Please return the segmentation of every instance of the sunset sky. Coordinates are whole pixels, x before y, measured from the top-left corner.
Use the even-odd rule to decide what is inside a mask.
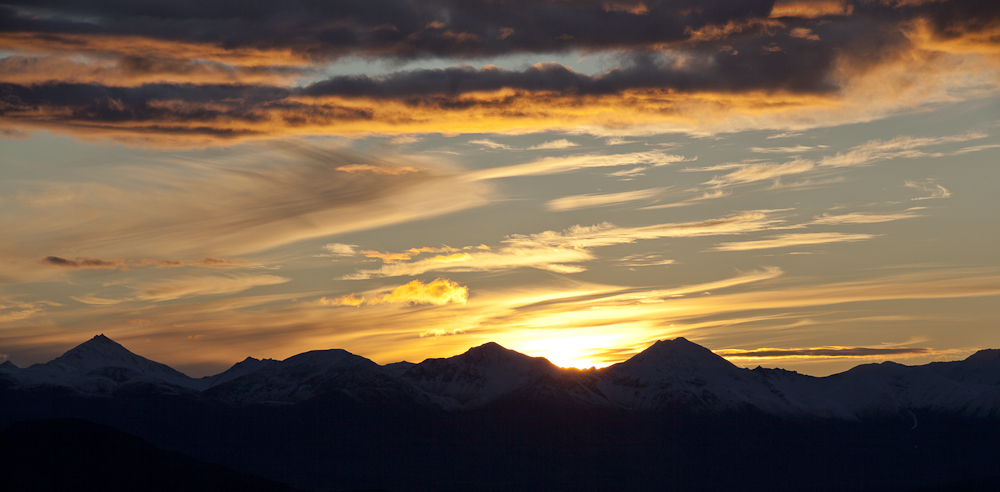
[[[657,340],[684,336],[743,366],[781,367],[819,376],[886,359],[908,364],[961,359],[981,348],[1000,348],[1000,3],[993,0],[477,0],[238,0],[0,0],[0,358],[22,367],[49,360],[101,332],[139,354],[198,377],[219,372],[246,357],[283,359],[307,350],[341,348],[381,363],[451,356],[488,341],[565,366],[600,367],[624,360]]]

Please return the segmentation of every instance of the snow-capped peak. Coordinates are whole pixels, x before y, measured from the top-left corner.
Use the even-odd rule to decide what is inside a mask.
[[[50,362],[43,364],[35,364],[21,372],[23,383],[29,385],[50,385],[71,387],[81,391],[103,393],[108,392],[129,381],[140,380],[157,384],[165,383],[186,388],[194,388],[198,385],[195,380],[166,365],[139,356],[102,334],[75,347]]]
[[[544,358],[532,357],[505,348],[494,342],[472,348],[460,355],[442,359],[428,359],[410,368],[403,375],[410,383],[430,394],[452,399],[458,406],[467,407],[480,406],[495,400],[503,395],[522,388],[546,374],[550,375],[558,373],[560,369]]]

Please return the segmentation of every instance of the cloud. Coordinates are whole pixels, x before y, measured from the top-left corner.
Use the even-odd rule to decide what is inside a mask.
[[[335,256],[354,256],[356,253],[354,249],[358,245],[351,245],[340,243],[330,243],[323,246],[323,249],[327,251],[330,255]]]
[[[475,181],[520,176],[557,174],[581,169],[592,168],[645,165],[657,167],[690,160],[682,156],[669,154],[657,151],[620,154],[605,155],[595,154],[583,154],[561,157],[548,157],[524,164],[493,168],[467,173],[462,179],[469,181]]]
[[[132,299],[110,299],[97,297],[92,295],[86,296],[68,296],[72,299],[85,304],[92,305],[113,305],[117,304],[131,300]]]
[[[640,210],[647,210],[673,208],[687,206],[704,201],[722,198],[730,195],[732,191],[719,189],[712,190],[703,192],[700,196],[672,203],[648,206],[640,208]]]
[[[242,262],[232,257],[305,240],[396,224],[457,211],[488,203],[492,191],[486,183],[459,182],[453,171],[438,168],[432,163],[392,156],[372,157],[336,148],[287,142],[268,146],[251,146],[220,151],[211,161],[163,157],[143,165],[112,165],[90,169],[88,179],[80,181],[22,183],[17,200],[0,207],[0,225],[12,235],[1,239],[7,258],[34,259],[37,251],[50,251],[57,245],[71,244],[81,251],[101,251],[101,256],[117,258],[173,258],[193,266],[224,266],[216,260],[190,261],[181,258],[226,258],[233,267]],[[64,268],[110,268],[133,267],[143,262],[89,258],[71,259],[53,256],[41,264]],[[417,167],[424,170],[400,174],[336,172],[337,167],[364,164],[379,168]],[[178,266],[174,262],[157,266]]]
[[[470,140],[468,143],[482,146],[490,149],[497,150],[513,150],[509,145],[503,144],[498,143],[489,139],[477,139],[475,140]]]
[[[395,175],[420,172],[417,168],[409,166],[398,166],[394,167],[390,166],[365,164],[351,164],[337,167],[333,170],[355,174],[372,173],[390,175]]]
[[[737,360],[744,359],[752,359],[765,358],[769,359],[782,358],[871,358],[875,357],[882,358],[895,355],[920,355],[930,353],[930,348],[909,348],[905,347],[889,348],[847,347],[826,347],[824,348],[801,348],[785,349],[767,348],[748,350],[727,349],[713,351],[724,358]]]
[[[115,269],[127,271],[133,268],[153,267],[162,268],[171,268],[185,266],[192,266],[210,268],[245,267],[257,267],[261,266],[241,258],[221,258],[211,257],[198,260],[187,261],[167,260],[157,260],[146,258],[139,260],[118,260],[110,261],[93,258],[78,258],[71,260],[53,256],[49,256],[39,261],[45,265],[73,269]]]
[[[766,180],[777,179],[783,176],[805,173],[814,169],[815,165],[812,160],[802,159],[797,159],[782,164],[766,163],[729,164],[702,168],[694,168],[689,171],[708,171],[730,169],[736,169],[729,173],[721,176],[716,176],[703,184],[719,187],[743,184]]]
[[[453,253],[465,250],[474,250],[472,249],[486,250],[490,249],[487,245],[471,246],[467,246],[461,249],[451,247],[446,245],[441,247],[429,247],[411,248],[400,253],[386,252],[382,252],[371,250],[363,250],[359,253],[369,258],[376,258],[380,259],[385,263],[393,263],[404,260],[408,260],[415,256],[427,253]]]
[[[906,136],[900,136],[888,141],[873,140],[854,147],[845,153],[841,153],[821,159],[817,165],[828,167],[847,167],[868,165],[880,161],[898,158],[940,157],[954,154],[955,153],[937,152],[929,153],[917,149],[924,147],[964,142],[988,137],[985,133],[972,132],[964,134],[940,137],[925,137],[917,138]]]
[[[805,133],[801,132],[781,132],[783,133],[774,134],[767,137],[767,139],[786,138],[796,137],[801,136]]]
[[[854,7],[851,3],[834,0],[779,0],[774,3],[770,16],[774,18],[789,17],[810,18],[820,18],[830,16],[841,16],[853,14]]]
[[[338,306],[345,306],[358,307],[365,303],[365,297],[363,296],[359,298],[353,292],[352,294],[343,296],[337,298],[329,299],[322,297],[319,302],[323,305]]]
[[[776,217],[777,211],[764,211],[741,212],[717,219],[683,223],[669,223],[640,227],[620,227],[607,223],[590,226],[575,226],[560,232],[550,231],[528,235],[513,234],[503,239],[504,247],[494,251],[475,251],[436,256],[409,262],[397,261],[377,269],[364,269],[342,276],[341,280],[362,280],[371,278],[420,275],[429,272],[455,272],[500,271],[522,268],[532,268],[565,274],[586,271],[585,267],[578,265],[596,259],[591,250],[595,248],[630,243],[641,240],[671,237],[675,238],[741,234],[774,228],[785,221]]]
[[[254,266],[251,262],[245,259],[239,258],[223,258],[210,257],[202,259],[186,262],[185,265],[198,266],[212,268],[218,268],[234,266]],[[163,261],[157,263],[157,265],[163,263]]]
[[[194,296],[231,294],[241,292],[259,286],[276,285],[288,282],[292,279],[271,275],[235,275],[188,276],[156,281],[136,286],[134,296],[136,300],[159,302]]]
[[[931,193],[931,195],[929,196],[913,198],[910,200],[917,201],[922,200],[947,198],[951,196],[951,193],[943,186],[934,182],[934,180],[929,178],[922,182],[918,182],[907,180],[904,185],[909,188],[913,188]]]
[[[638,143],[638,141],[631,140],[627,140],[622,137],[610,137],[605,140],[606,145],[610,146],[630,144],[634,143]]]
[[[589,251],[565,248],[517,248],[505,247],[496,252],[478,252],[436,256],[407,263],[402,262],[386,263],[380,269],[362,270],[339,277],[343,280],[361,280],[370,278],[420,275],[431,271],[448,272],[502,271],[520,268],[533,268],[560,273],[577,273],[586,269],[572,264],[589,261],[595,258]]]
[[[371,258],[376,258],[380,259],[385,263],[395,263],[396,261],[407,260],[411,259],[411,255],[407,253],[384,253],[372,250],[362,250],[360,253],[366,257]]]
[[[865,241],[878,236],[871,234],[825,233],[802,233],[798,234],[787,234],[774,236],[770,239],[750,241],[720,243],[712,251],[742,251],[777,248],[845,242],[854,242]]]
[[[403,145],[415,143],[422,141],[422,138],[411,135],[401,135],[390,139],[389,143],[392,145]]]
[[[909,3],[904,8],[884,2],[722,2],[693,9],[685,2],[629,3],[542,1],[517,4],[389,0],[369,5],[334,3],[289,8],[272,5],[245,9],[223,4],[202,15],[143,3],[124,9],[110,0],[71,6],[52,0],[42,0],[29,8],[6,7],[0,42],[14,56],[6,58],[0,74],[5,122],[19,129],[45,129],[166,144],[201,145],[223,141],[291,135],[410,135],[429,132],[468,133],[582,130],[608,137],[680,131],[704,134],[749,129],[790,131],[874,119],[928,102],[969,97],[965,90],[995,79],[999,8],[985,0]],[[576,52],[620,54],[621,64],[602,73],[586,74],[556,63],[538,63],[519,70],[461,65],[464,60]],[[404,61],[436,59],[456,65],[395,71],[378,76],[340,75],[299,86],[344,56]]]
[[[424,304],[443,305],[451,303],[466,304],[468,296],[468,288],[448,279],[437,278],[433,281],[425,284],[418,280],[414,280],[395,289],[390,293],[375,297],[367,303],[371,304],[391,303],[396,304]]]
[[[880,223],[918,217],[922,216],[912,212],[905,212],[890,214],[877,214],[860,212],[837,215],[824,214],[821,216],[817,216],[808,224],[821,225],[834,225],[861,224]]]
[[[358,297],[355,293],[331,299],[323,297],[318,301],[322,305],[359,307],[363,305],[393,304],[414,305],[424,304],[443,305],[451,303],[460,304],[466,304],[468,297],[468,288],[448,279],[437,278],[433,281],[425,284],[418,280],[414,280],[408,283],[398,287],[387,293],[375,293],[370,299],[364,296]]]
[[[622,178],[622,181],[626,181],[631,180],[638,176],[643,176],[648,167],[641,166],[630,169],[618,171],[611,173],[606,174],[606,176],[611,177],[618,177]]]
[[[809,152],[821,148],[825,148],[826,146],[809,147],[811,146],[798,145],[793,147],[770,147],[766,148],[760,147],[751,147],[750,151],[757,153],[798,153]]]
[[[559,140],[548,141],[541,144],[535,145],[527,148],[529,150],[554,150],[565,149],[579,146],[579,144],[572,142],[567,139],[557,139]]]
[[[255,84],[279,84],[290,83],[315,71],[312,67],[296,66],[296,60],[289,60],[291,65],[240,66],[211,60],[185,58],[163,51],[127,54],[105,52],[103,57],[85,56],[63,53],[48,53],[44,56],[8,56],[0,60],[0,82],[28,85],[40,84],[57,80],[71,83],[134,87],[149,83],[204,84],[246,83]]]
[[[653,198],[663,193],[666,188],[650,188],[652,189],[637,190],[617,193],[591,194],[569,196],[556,199],[547,202],[546,206],[549,210],[556,211],[565,211],[596,207],[606,206]]]
[[[631,267],[658,266],[673,265],[677,260],[663,258],[662,255],[656,254],[633,254],[620,259],[622,266]]]
[[[9,297],[0,296],[0,323],[5,323],[25,320],[41,316],[45,314],[45,306],[59,306],[61,304],[44,301],[22,301]]]
[[[77,258],[74,260],[70,260],[54,256],[48,256],[39,261],[44,265],[64,268],[77,269],[127,269],[123,261],[109,261],[96,258]]]

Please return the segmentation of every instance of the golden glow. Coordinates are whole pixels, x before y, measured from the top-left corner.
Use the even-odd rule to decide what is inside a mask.
[[[828,16],[834,16],[851,15],[854,7],[847,2],[842,0],[780,0],[774,4],[770,17],[772,18],[789,17],[814,18]]]

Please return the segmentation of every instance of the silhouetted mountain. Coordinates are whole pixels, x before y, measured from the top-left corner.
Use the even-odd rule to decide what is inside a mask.
[[[367,402],[409,400],[430,404],[427,397],[390,371],[367,359],[339,349],[312,351],[291,357],[285,360],[259,364],[248,373],[206,389],[205,394],[215,400],[230,404],[242,405],[254,403],[294,403],[308,400],[319,395],[338,392],[358,401]]]
[[[778,369],[742,369],[685,338],[660,341],[628,360],[603,369],[572,370],[489,343],[453,357],[383,366],[342,350],[311,351],[282,361],[247,359],[218,375],[193,380],[163,365],[135,355],[105,337],[97,337],[53,361],[24,368],[0,364],[0,428],[24,420],[71,417],[109,425],[166,449],[307,490],[482,491],[594,490],[796,492],[801,490],[895,492],[951,484],[976,483],[996,475],[1000,444],[1000,351],[984,350],[962,361],[910,366],[892,363],[868,364],[823,379]],[[89,453],[99,461],[104,459],[96,447]]]
[[[579,371],[563,369],[540,357],[532,357],[504,348],[498,344],[492,342],[475,347],[460,355],[448,358],[426,360],[410,368],[403,374],[402,378],[433,397],[445,409],[465,409],[481,407],[506,397],[514,397],[522,399],[570,401],[587,404],[598,404],[604,399],[587,386],[585,380],[579,377]]]
[[[327,393],[366,403],[394,401],[453,410],[477,408],[505,399],[591,408],[596,407],[634,411],[676,410],[713,413],[750,410],[783,416],[855,419],[871,415],[904,413],[920,409],[987,417],[1000,415],[1000,350],[983,350],[962,361],[933,363],[923,366],[906,366],[890,362],[863,365],[822,379],[782,370],[742,370],[709,350],[683,338],[659,341],[626,361],[598,370],[561,369],[543,358],[527,356],[490,342],[453,357],[383,366],[340,349],[306,352],[281,361],[248,358],[220,374],[195,380],[165,365],[137,356],[101,334],[48,363],[21,369],[9,363],[0,366],[0,386],[12,390],[59,389],[81,394],[100,395],[144,393],[183,394],[231,405],[298,403]]]

